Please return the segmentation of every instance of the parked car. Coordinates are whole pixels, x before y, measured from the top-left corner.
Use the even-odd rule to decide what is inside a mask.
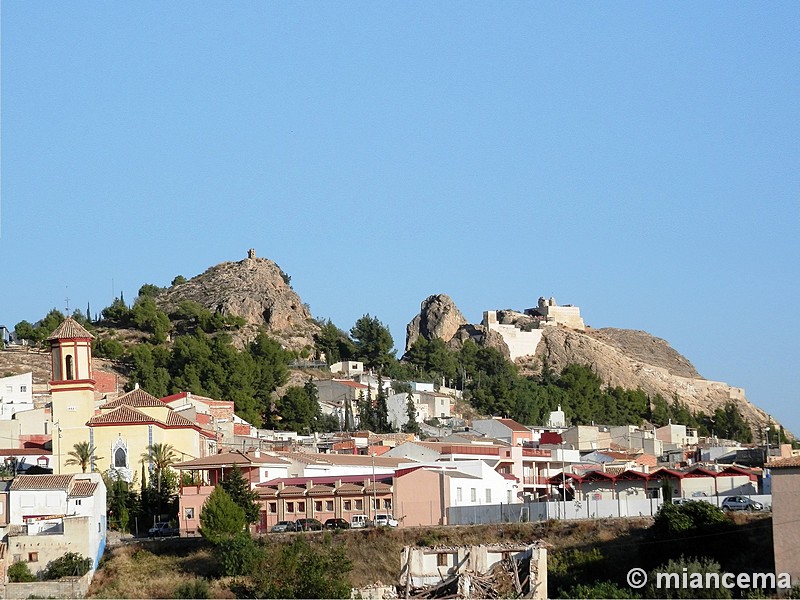
[[[325,529],[350,529],[350,524],[345,519],[339,518],[330,518],[325,521],[324,525]]]
[[[297,520],[296,523],[297,530],[301,531],[322,530],[324,528],[323,524],[319,520],[312,518],[303,518]]]
[[[357,514],[352,516],[350,524],[351,528],[365,528],[369,526],[369,520],[367,516],[362,514]]]
[[[389,527],[398,527],[399,523],[392,515],[384,513],[376,514],[375,521],[375,526],[380,527],[380,526]]]
[[[169,522],[157,522],[154,527],[150,528],[148,531],[148,537],[162,537],[179,536],[179,529],[176,527],[172,527]]]
[[[724,499],[721,506],[722,510],[727,511],[760,511],[764,509],[764,505],[745,496],[729,496]]]
[[[271,528],[271,532],[292,532],[297,531],[296,524],[292,521],[279,521]]]

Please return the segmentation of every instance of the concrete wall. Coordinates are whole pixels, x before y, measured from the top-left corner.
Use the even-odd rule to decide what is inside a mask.
[[[82,577],[69,577],[54,581],[44,581],[25,583],[5,583],[3,598],[66,598],[73,599],[84,598],[88,592],[93,572],[91,571]]]
[[[446,507],[450,503],[449,490],[445,476],[441,472],[418,469],[394,479],[394,506],[395,516],[403,526],[437,525],[446,524]]]
[[[42,572],[47,566],[49,562],[64,555],[68,552],[76,552],[82,556],[91,558],[95,566],[97,562],[97,548],[92,546],[92,538],[97,525],[91,517],[72,517],[63,519],[63,533],[42,533],[38,535],[8,535],[8,564],[19,561],[27,562],[32,573],[36,575]]]
[[[484,314],[483,325],[489,329],[500,334],[509,349],[511,361],[524,356],[530,356],[535,354],[538,345],[543,335],[543,331],[539,329],[534,329],[530,331],[523,331],[515,326],[507,324],[499,324],[497,321],[496,311],[486,311]]]
[[[798,500],[800,496],[800,467],[775,469],[771,470],[773,506],[773,541],[776,573],[789,573],[793,582],[800,581],[800,531],[800,504]]]

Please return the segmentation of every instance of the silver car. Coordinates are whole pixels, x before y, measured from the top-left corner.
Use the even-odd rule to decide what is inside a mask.
[[[745,496],[729,496],[724,499],[721,505],[722,510],[727,511],[760,511],[764,509],[764,505]]]

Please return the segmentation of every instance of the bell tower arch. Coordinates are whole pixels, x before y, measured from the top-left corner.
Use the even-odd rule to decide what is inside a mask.
[[[79,466],[64,464],[75,444],[81,442],[90,442],[90,435],[87,423],[94,413],[95,395],[95,385],[92,368],[92,341],[95,337],[71,317],[67,317],[51,335],[47,338],[51,345],[51,406],[53,426],[53,455],[57,456],[56,467],[58,474],[81,471]]]

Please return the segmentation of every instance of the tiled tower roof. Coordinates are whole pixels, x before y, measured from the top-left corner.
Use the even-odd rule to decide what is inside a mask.
[[[70,339],[94,339],[93,335],[81,325],[71,317],[68,315],[65,319],[47,339],[47,340]]]

